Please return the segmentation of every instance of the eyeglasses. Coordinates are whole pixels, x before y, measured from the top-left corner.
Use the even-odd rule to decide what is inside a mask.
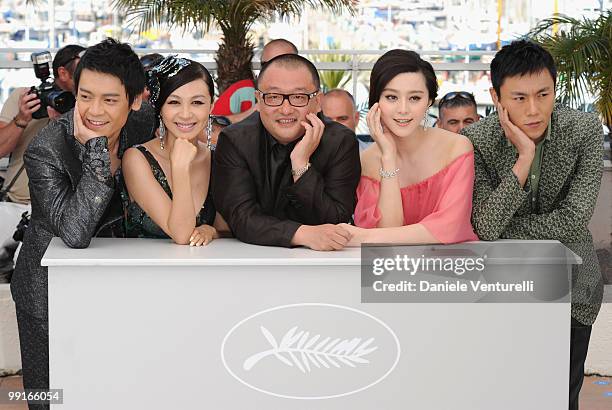
[[[439,101],[438,107],[441,108],[445,104],[457,98],[469,100],[471,102],[475,105],[476,105],[476,103],[474,95],[470,93],[463,91],[458,91],[454,92],[450,92],[443,96]]]
[[[265,93],[260,90],[256,90],[261,94],[263,101],[266,105],[274,107],[281,106],[285,100],[288,100],[289,104],[294,107],[304,107],[308,105],[309,101],[319,93],[319,90],[309,94],[305,93],[284,94],[276,93]]]

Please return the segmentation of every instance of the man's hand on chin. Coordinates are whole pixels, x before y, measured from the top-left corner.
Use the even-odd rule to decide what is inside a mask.
[[[348,244],[351,238],[350,234],[346,229],[339,225],[327,224],[314,226],[308,225],[301,225],[296,232],[292,240],[292,245],[305,246],[311,249],[319,251],[324,251],[341,250]]]
[[[74,122],[74,136],[80,143],[84,145],[90,140],[102,136],[94,131],[89,129],[84,123],[79,110],[78,101],[75,105],[73,118]]]
[[[498,104],[500,123],[508,140],[514,145],[518,153],[518,157],[512,169],[521,187],[525,186],[535,154],[536,145],[523,131],[510,120],[507,110],[500,104]]]
[[[294,147],[290,155],[292,165],[292,169],[298,169],[304,167],[309,161],[311,156],[317,148],[320,142],[325,127],[322,121],[313,113],[309,113],[306,117],[306,121],[301,123],[305,130],[304,138]]]

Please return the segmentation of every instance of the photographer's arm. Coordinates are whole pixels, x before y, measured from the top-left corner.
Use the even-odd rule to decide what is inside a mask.
[[[8,123],[0,121],[0,158],[7,156],[12,152],[13,152],[23,133],[23,129],[16,126],[16,124],[12,121]]]
[[[22,136],[25,128],[32,119],[32,113],[36,111],[40,106],[40,100],[33,94],[27,94],[27,89],[22,89],[24,88],[13,91],[3,106],[0,116],[0,157],[6,156],[14,151]]]

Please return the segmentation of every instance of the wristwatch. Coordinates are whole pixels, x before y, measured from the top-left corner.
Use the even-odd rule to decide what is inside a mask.
[[[23,123],[18,122],[17,117],[16,115],[13,119],[13,121],[18,128],[24,129],[26,128],[28,124],[27,122]]]
[[[309,162],[303,167],[297,169],[293,169],[291,170],[291,174],[296,177],[300,177],[305,173],[306,173],[311,166],[311,163]]]

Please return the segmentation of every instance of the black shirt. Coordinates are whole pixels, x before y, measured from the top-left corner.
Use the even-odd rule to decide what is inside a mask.
[[[284,145],[278,141],[264,128],[263,132],[266,140],[266,151],[263,157],[267,164],[267,187],[263,190],[268,192],[277,199],[274,204],[275,206],[272,213],[283,217],[284,213],[282,201],[277,201],[282,197],[286,196],[286,192],[285,188],[293,184],[291,172],[291,165],[290,154],[301,138],[288,144]]]

